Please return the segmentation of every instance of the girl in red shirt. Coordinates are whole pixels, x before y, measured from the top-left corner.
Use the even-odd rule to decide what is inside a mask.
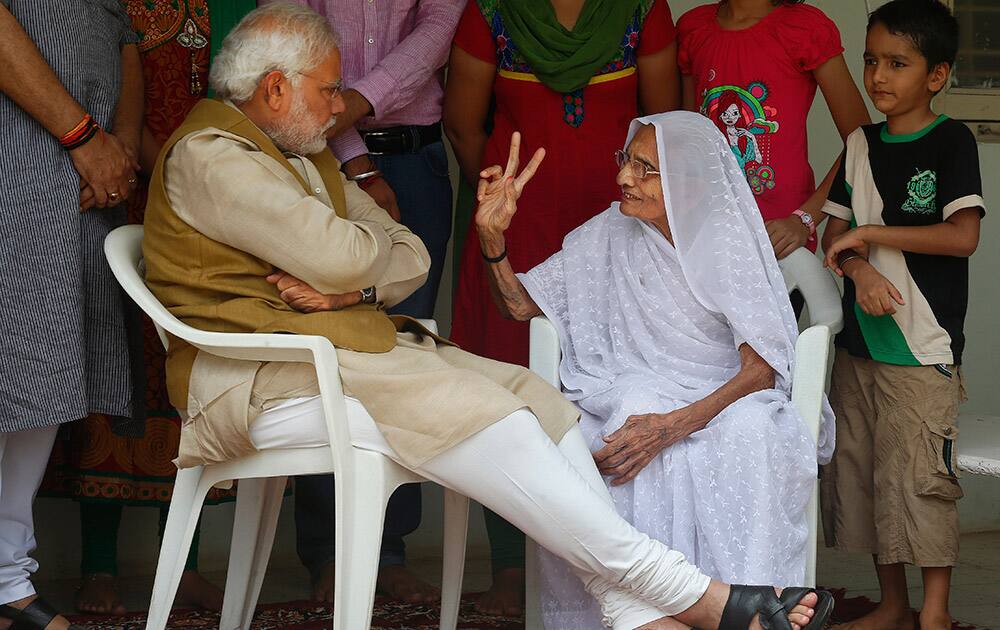
[[[711,118],[727,138],[755,196],[779,260],[803,245],[815,250],[815,228],[825,216],[820,213],[836,168],[832,169],[817,189],[808,158],[806,121],[817,87],[821,89],[842,139],[859,126],[870,121],[864,102],[845,64],[838,28],[823,12],[798,0],[724,0],[692,9],[683,15],[677,24],[684,107]]]

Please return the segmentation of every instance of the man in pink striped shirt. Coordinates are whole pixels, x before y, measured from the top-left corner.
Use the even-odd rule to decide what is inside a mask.
[[[339,36],[346,111],[337,116],[337,124],[331,131],[330,146],[347,177],[354,180],[382,207],[422,239],[431,255],[432,264],[426,284],[391,311],[421,318],[432,317],[451,229],[452,197],[447,158],[441,134],[444,67],[465,0],[294,0],[325,16]],[[332,476],[300,477],[296,483],[297,551],[312,575],[314,599],[332,601],[334,545],[333,518],[334,502]],[[407,485],[395,492],[387,507],[378,584],[381,592],[413,602],[436,600],[438,591],[406,571],[403,537],[416,529],[420,521],[421,501],[419,485]],[[260,6],[273,0],[259,0]]]

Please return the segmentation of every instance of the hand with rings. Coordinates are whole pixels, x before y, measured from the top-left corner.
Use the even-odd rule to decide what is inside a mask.
[[[69,152],[74,165],[81,178],[80,209],[85,211],[93,207],[104,207],[116,205],[127,198],[131,190],[137,182],[136,176],[139,166],[135,158],[131,156],[118,138],[107,132],[99,132],[91,141]]]
[[[85,212],[96,206],[96,196],[93,187],[87,182],[81,178],[80,183],[80,211]],[[129,187],[129,192],[124,195],[116,191],[111,191],[107,193],[107,200],[106,207],[114,206],[127,199],[132,190],[137,187],[138,180],[134,175],[127,180]]]

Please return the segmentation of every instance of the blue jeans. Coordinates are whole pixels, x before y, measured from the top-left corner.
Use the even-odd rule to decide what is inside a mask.
[[[395,193],[403,223],[423,241],[431,256],[431,269],[426,283],[401,303],[391,309],[391,313],[423,318],[432,318],[451,230],[452,214],[452,190],[448,174],[448,162],[443,142],[437,142],[426,146],[411,154],[383,155],[373,156],[373,160]],[[298,555],[315,580],[323,566],[335,560],[334,527],[334,483],[331,475],[297,477],[295,491],[296,547]],[[405,544],[402,537],[411,533],[419,526],[421,515],[421,494],[419,484],[408,484],[399,488],[388,501],[383,531],[380,567],[405,564]]]

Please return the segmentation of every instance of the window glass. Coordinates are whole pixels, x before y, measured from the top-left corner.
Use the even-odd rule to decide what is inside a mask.
[[[954,0],[954,13],[959,22],[959,48],[952,80],[953,86],[960,88],[987,88],[1000,89],[1000,0]]]

